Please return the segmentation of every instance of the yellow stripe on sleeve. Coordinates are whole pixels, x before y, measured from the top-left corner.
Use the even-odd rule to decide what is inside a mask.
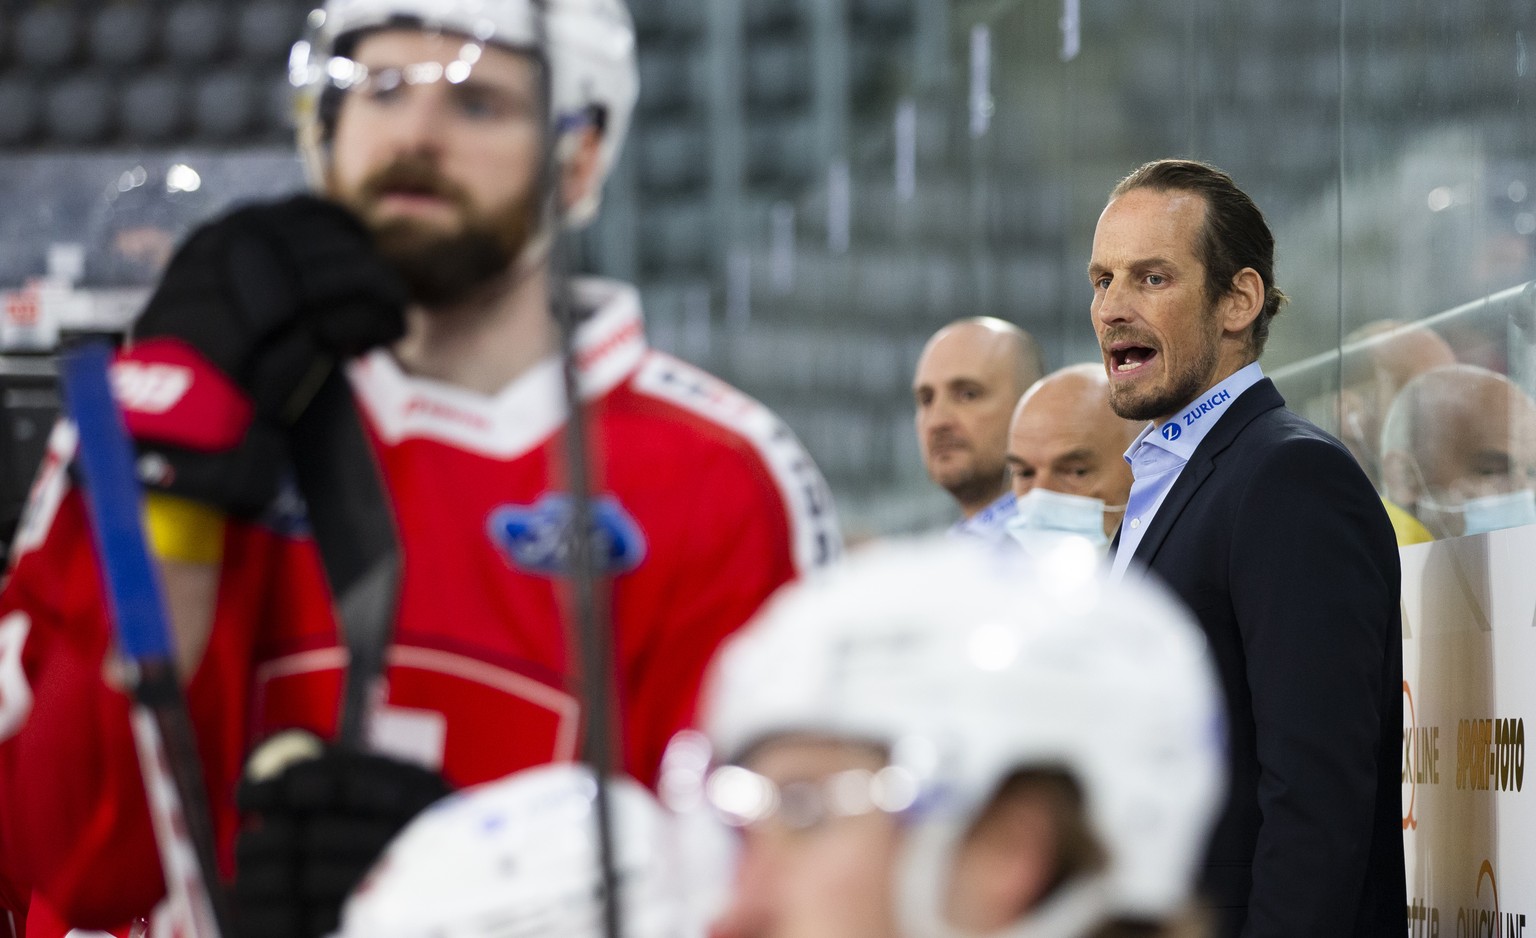
[[[221,512],[205,504],[158,492],[146,493],[144,512],[146,534],[151,551],[160,559],[189,563],[218,564],[222,559],[225,515]]]

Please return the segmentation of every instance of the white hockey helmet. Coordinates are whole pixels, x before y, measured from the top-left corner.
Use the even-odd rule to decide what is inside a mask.
[[[755,622],[733,639],[718,658],[703,700],[704,727],[717,759],[736,762],[761,743],[784,734],[807,734],[881,744],[890,752],[891,767],[874,778],[868,799],[909,824],[897,917],[909,938],[953,934],[939,913],[956,845],[1005,780],[1020,770],[1061,769],[1080,786],[1090,827],[1107,853],[1107,868],[1064,887],[1004,934],[1074,936],[1112,919],[1163,921],[1187,902],[1225,786],[1225,737],[1219,685],[1201,632],[1186,610],[1161,590],[1141,582],[1112,583],[1100,567],[1074,552],[1028,560],[946,539],[884,545],[866,551],[820,577],[781,590]]]
[[[598,938],[604,934],[594,812],[595,781],[588,767],[577,764],[556,764],[531,769],[458,792],[432,806],[400,833],[345,905],[339,938]],[[679,878],[673,820],[650,793],[629,778],[613,778],[608,788],[624,934],[629,938],[700,938],[703,929],[688,913]]]
[[[639,90],[633,22],[623,0],[332,0],[310,14],[309,35],[295,45],[290,56],[289,79],[297,91],[296,118],[299,140],[312,181],[323,179],[332,116],[326,103],[328,90],[345,83],[350,73],[349,40],[363,31],[395,25],[464,35],[477,45],[492,44],[535,55],[546,42],[552,79],[552,119],[557,132],[581,125],[597,114],[602,133],[595,184],[588,196],[565,213],[568,224],[583,225],[595,216],[603,181],[614,164],[626,134]]]

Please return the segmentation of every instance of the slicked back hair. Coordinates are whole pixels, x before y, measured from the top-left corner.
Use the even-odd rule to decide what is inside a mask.
[[[1236,185],[1231,176],[1214,166],[1193,160],[1165,159],[1143,164],[1119,182],[1110,195],[1112,200],[1139,188],[1160,192],[1188,192],[1202,196],[1206,209],[1198,253],[1206,269],[1205,292],[1210,303],[1231,291],[1236,273],[1250,267],[1260,275],[1265,290],[1263,306],[1251,329],[1250,346],[1256,359],[1261,355],[1269,335],[1270,322],[1289,298],[1274,284],[1274,237],[1261,211],[1249,196]]]

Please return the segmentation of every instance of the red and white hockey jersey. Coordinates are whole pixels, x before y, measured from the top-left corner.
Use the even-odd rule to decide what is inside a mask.
[[[547,359],[492,398],[404,374],[388,352],[378,351],[351,364],[350,376],[377,450],[396,515],[404,562],[395,639],[389,654],[388,699],[373,728],[379,748],[428,763],[460,787],[577,754],[582,716],[567,642],[557,537],[569,508],[562,486],[564,405],[559,361]],[[651,781],[670,735],[690,721],[698,683],[712,651],[781,584],[840,553],[840,537],[824,480],[788,429],[766,408],[690,365],[646,347],[636,292],[611,281],[581,281],[576,300],[596,310],[577,335],[582,394],[591,404],[599,557],[611,579],[623,746],[627,770]],[[110,633],[81,499],[68,483],[69,432],[63,427],[18,536],[14,571],[0,598],[0,897],[33,889],[72,923],[101,927],[147,911],[162,889],[123,697],[100,680]],[[332,734],[345,661],[313,542],[284,524],[228,524],[213,638],[188,691],[227,868],[235,824],[233,793],[246,751],[270,732],[294,725]]]

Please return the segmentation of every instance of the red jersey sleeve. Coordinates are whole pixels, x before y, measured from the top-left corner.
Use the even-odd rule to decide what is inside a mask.
[[[68,468],[74,445],[67,424],[56,430],[13,546],[11,570],[0,594],[0,904],[18,901],[46,905],[51,915],[80,928],[112,928],[150,911],[165,890],[130,719],[131,699],[104,679],[112,632],[83,498],[70,485]],[[187,691],[226,871],[232,867],[230,845],[234,827],[233,780],[239,768],[247,638],[240,630],[219,630]],[[226,539],[226,569],[260,566],[262,551],[246,549],[244,540]],[[257,592],[220,586],[219,607],[259,605]]]
[[[163,890],[129,719],[130,700],[102,678],[111,635],[81,498],[67,487],[62,467],[50,467],[37,486],[54,486],[48,519],[34,516],[40,508],[36,497],[18,540],[20,555],[0,598],[0,759],[0,872],[12,893],[35,890],[76,925],[108,928],[151,906]],[[28,544],[29,526],[47,526],[35,548]]]
[[[738,466],[701,466],[701,478],[710,480],[700,493],[701,506],[687,532],[688,544],[670,587],[657,606],[659,634],[646,641],[628,633],[629,622],[619,623],[621,644],[635,651],[625,657],[620,686],[625,713],[627,763],[638,778],[654,784],[664,749],[674,732],[692,724],[695,699],[707,664],[719,644],[753,615],[766,598],[796,575],[789,543],[789,527],[784,504],[771,484]]]
[[[634,384],[658,408],[676,408],[667,441],[659,445],[653,428],[647,441],[623,440],[616,458],[642,461],[650,472],[673,477],[668,491],[676,533],[667,554],[670,574],[656,595],[636,600],[622,575],[615,584],[615,610],[626,611],[640,605],[652,610],[650,617],[616,616],[621,652],[620,694],[624,709],[626,763],[636,778],[654,785],[664,749],[676,732],[693,724],[695,701],[709,660],[724,639],[747,622],[774,591],[803,573],[836,560],[843,549],[830,497],[818,469],[789,429],[766,408],[711,376],[666,356],[653,354]],[[656,632],[643,634],[645,623]]]

